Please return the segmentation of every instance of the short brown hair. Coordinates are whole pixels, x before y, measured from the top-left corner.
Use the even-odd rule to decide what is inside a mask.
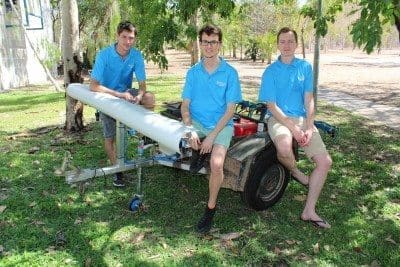
[[[222,42],[222,32],[220,28],[216,26],[211,24],[206,24],[208,25],[203,26],[200,30],[198,34],[199,41],[202,41],[202,37],[203,33],[204,33],[209,36],[213,34],[218,35],[218,41]]]
[[[295,39],[296,43],[298,43],[298,39],[297,32],[295,30],[288,27],[284,27],[280,29],[277,35],[277,42],[279,42],[279,36],[283,33],[293,32]]]
[[[117,27],[117,33],[118,35],[124,31],[133,32],[134,32],[135,36],[137,36],[137,30],[134,24],[129,21],[123,21],[119,23]]]

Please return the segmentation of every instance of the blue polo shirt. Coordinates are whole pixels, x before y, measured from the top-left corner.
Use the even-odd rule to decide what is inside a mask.
[[[144,60],[140,51],[135,48],[131,48],[127,56],[123,58],[116,52],[116,43],[103,49],[97,54],[94,67],[91,74],[91,78],[97,81],[102,85],[119,92],[124,92],[132,86],[133,74],[134,72],[136,79],[140,82],[146,80]]]
[[[213,129],[224,114],[226,112],[228,103],[236,103],[242,100],[240,83],[237,71],[223,59],[220,57],[220,64],[214,72],[210,74],[207,72],[204,66],[204,61],[202,60],[188,70],[185,83],[182,94],[182,99],[186,100],[190,100],[190,104],[189,108],[192,119],[200,123],[205,129]],[[228,125],[233,125],[233,121],[231,120]]]
[[[275,103],[283,112],[286,116],[293,117],[306,117],[306,112],[304,104],[305,94],[308,92],[313,92],[313,76],[311,64],[302,59],[294,58],[290,64],[286,64],[282,63],[279,56],[278,60],[277,60],[268,67],[266,69],[263,74],[259,94],[259,102],[268,102]]]

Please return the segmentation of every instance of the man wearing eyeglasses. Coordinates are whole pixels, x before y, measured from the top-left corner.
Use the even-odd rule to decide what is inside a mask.
[[[185,83],[182,94],[183,101],[181,107],[182,121],[187,126],[194,127],[189,141],[193,150],[197,150],[201,157],[208,153],[211,153],[210,163],[209,194],[207,205],[204,214],[196,226],[197,231],[204,234],[210,231],[216,209],[217,197],[224,178],[223,167],[225,158],[233,133],[233,117],[236,103],[242,100],[240,83],[237,71],[222,58],[219,55],[222,38],[222,33],[220,29],[213,25],[206,25],[199,32],[198,36],[201,48],[202,57],[201,61],[191,67],[187,73]],[[200,142],[200,136],[205,138]]]
[[[137,29],[130,21],[122,21],[117,28],[117,42],[103,49],[97,54],[94,67],[91,74],[90,90],[105,93],[124,99],[133,103],[140,104],[149,109],[154,109],[155,98],[153,94],[146,91],[146,78],[144,60],[140,51],[133,47],[137,34]],[[115,119],[100,112],[100,117],[103,124],[103,132],[105,140],[105,150],[110,161],[114,165],[117,163],[115,146],[116,124]],[[123,179],[122,173],[116,173],[114,178],[113,185],[117,187],[121,187],[125,186]],[[131,89],[133,78],[133,73],[138,81],[139,89]]]
[[[305,205],[301,215],[301,220],[312,223],[315,226],[321,228],[331,228],[330,224],[320,217],[316,212],[316,204],[332,163],[332,159],[328,153],[319,133],[317,129],[314,125],[314,119],[315,113],[313,91],[313,77],[311,65],[306,61],[295,57],[295,52],[298,43],[297,32],[284,26],[277,34],[277,41],[278,49],[281,54],[275,62],[267,67],[263,75],[259,95],[259,100],[267,103],[268,110],[273,114],[268,121],[268,131],[276,147],[279,161],[290,171],[293,178],[308,188],[308,193]],[[297,168],[294,154],[292,148],[292,141],[294,137],[299,146],[303,148],[306,155],[315,163],[315,167],[309,176],[306,175]]]

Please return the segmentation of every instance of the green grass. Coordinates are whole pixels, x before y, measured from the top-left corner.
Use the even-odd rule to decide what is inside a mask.
[[[144,168],[144,189],[147,212],[132,214],[126,208],[136,189],[136,171],[126,173],[131,179],[128,187],[122,190],[112,187],[110,176],[92,181],[82,196],[78,189],[65,183],[65,177],[54,176],[54,169],[59,168],[66,150],[72,153],[74,165],[84,168],[106,165],[100,123],[94,121],[94,109],[85,106],[86,131],[80,134],[66,135],[62,128],[65,105],[64,95],[45,88],[28,88],[0,94],[0,211],[0,253],[0,266],[241,266],[245,265],[270,266],[286,263],[295,266],[313,265],[322,266],[397,266],[400,261],[400,187],[399,183],[400,161],[400,133],[367,121],[346,111],[320,103],[318,118],[340,127],[340,136],[336,139],[325,138],[334,163],[318,204],[318,212],[334,226],[329,230],[318,230],[298,220],[303,203],[297,199],[306,194],[305,188],[292,181],[279,203],[267,211],[256,212],[244,206],[238,193],[222,188],[219,197],[219,208],[215,221],[216,232],[206,237],[199,236],[192,230],[203,211],[207,197],[207,181],[203,175],[193,175],[181,170],[160,166]],[[162,102],[179,99],[182,81],[179,77],[165,76],[148,80],[148,88],[156,94],[160,111]],[[240,238],[223,242],[220,235],[233,232],[240,233]],[[302,155],[299,165],[309,172],[312,166]]]

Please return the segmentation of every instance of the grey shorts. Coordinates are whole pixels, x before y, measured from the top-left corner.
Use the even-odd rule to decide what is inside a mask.
[[[103,126],[103,134],[104,138],[108,139],[109,138],[115,139],[116,131],[116,120],[113,118],[101,112],[100,113],[100,118],[102,122]],[[137,96],[138,94],[138,89],[128,89],[128,92],[131,93],[132,96]]]

